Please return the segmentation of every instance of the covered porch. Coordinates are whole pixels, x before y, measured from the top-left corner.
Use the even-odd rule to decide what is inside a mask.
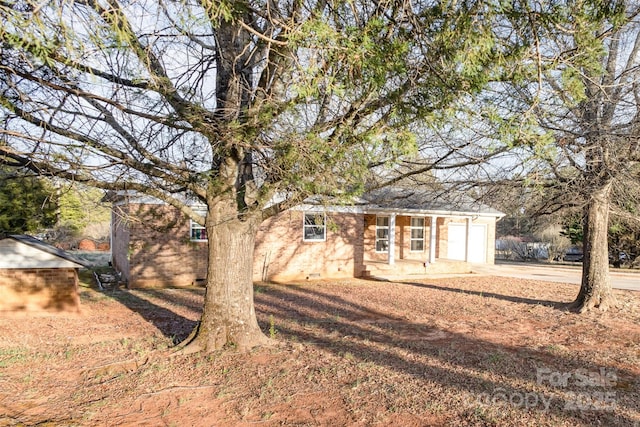
[[[416,210],[403,210],[375,209],[367,211],[364,216],[363,262],[362,277],[455,274],[467,273],[471,271],[471,264],[493,264],[495,255],[495,216],[483,216],[476,213],[450,212],[428,212]]]

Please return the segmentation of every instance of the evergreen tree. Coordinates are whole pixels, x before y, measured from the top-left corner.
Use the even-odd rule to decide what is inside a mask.
[[[0,61],[0,135],[8,135],[5,143],[0,142],[0,157],[49,174],[104,189],[136,191],[161,199],[205,226],[209,240],[208,274],[204,312],[188,349],[210,351],[230,345],[246,348],[269,342],[259,329],[254,313],[252,274],[254,238],[260,221],[303,200],[311,194],[346,198],[361,191],[371,173],[400,162],[403,156],[427,153],[422,167],[412,167],[412,174],[480,161],[494,150],[471,150],[469,145],[425,147],[414,132],[416,126],[434,127],[490,81],[499,78],[506,64],[532,42],[528,35],[504,29],[505,15],[522,13],[498,2],[470,1],[460,2],[354,1],[190,0],[175,2],[161,0],[45,2],[28,0],[18,3],[0,3],[2,55]],[[207,205],[206,218],[191,209],[183,195]]]
[[[610,212],[614,206],[615,189],[627,187],[638,178],[633,172],[640,160],[640,94],[638,82],[640,78],[640,4],[635,1],[604,2],[589,0],[579,0],[556,4],[524,5],[530,19],[541,23],[546,20],[554,25],[533,26],[532,36],[537,42],[531,47],[530,61],[523,61],[500,91],[504,97],[500,112],[506,127],[514,125],[521,130],[521,137],[514,144],[531,155],[526,161],[529,176],[536,176],[530,184],[552,189],[549,193],[563,204],[580,207],[584,256],[581,291],[571,306],[577,311],[584,312],[597,307],[603,311],[616,304],[609,278],[608,236]],[[542,16],[543,10],[553,10],[555,14]]]
[[[23,234],[35,234],[47,228],[51,227],[56,223],[57,201],[54,188],[48,180],[28,173],[22,170],[5,167],[0,167],[0,233]]]

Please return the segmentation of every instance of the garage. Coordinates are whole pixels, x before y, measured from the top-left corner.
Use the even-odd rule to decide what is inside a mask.
[[[487,251],[487,224],[469,224],[465,222],[460,223],[456,222],[448,223],[448,240],[447,244],[448,252],[448,259],[478,263],[485,263]],[[469,249],[467,252],[467,241],[469,245]]]

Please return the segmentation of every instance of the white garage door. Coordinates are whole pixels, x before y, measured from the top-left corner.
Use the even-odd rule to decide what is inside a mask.
[[[476,263],[486,263],[486,224],[472,224],[470,231],[470,239],[469,262]]]
[[[447,258],[453,260],[459,260],[464,261],[466,257],[466,224],[462,223],[450,223],[448,226],[448,251]]]
[[[448,252],[447,257],[448,259],[465,261],[466,257],[466,223],[450,223],[448,226]],[[486,263],[486,239],[487,229],[485,224],[472,224],[469,233],[469,262],[482,263]]]

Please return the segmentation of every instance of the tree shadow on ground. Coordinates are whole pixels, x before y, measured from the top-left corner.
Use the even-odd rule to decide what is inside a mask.
[[[181,307],[187,310],[200,314],[203,308],[203,302],[202,298],[204,294],[204,288],[180,288],[158,289],[147,289],[134,291],[142,294],[151,296],[155,299],[159,300],[165,304]],[[192,296],[187,296],[189,294]]]
[[[583,353],[559,353],[550,348],[505,345],[436,326],[431,315],[424,321],[413,321],[402,315],[383,311],[374,303],[347,298],[334,294],[321,286],[278,285],[262,284],[255,291],[256,310],[259,322],[265,334],[275,324],[279,336],[289,341],[300,342],[337,356],[348,356],[364,364],[372,363],[418,382],[425,387],[435,384],[454,390],[471,412],[484,405],[531,413],[541,411],[573,425],[592,425],[595,421],[601,425],[636,426],[640,391],[634,372],[619,369],[613,364],[596,364]],[[172,306],[185,308],[199,313],[203,307],[185,295],[202,298],[204,291],[196,292],[192,290],[155,290],[113,291],[110,296],[141,316],[177,343],[186,338],[197,323],[168,308]],[[445,292],[453,292],[526,305],[544,305],[556,309],[560,303],[498,294],[465,290],[444,286],[409,282],[389,285],[422,288]],[[581,373],[601,375],[615,374],[614,383],[581,387],[576,384],[577,375]],[[569,373],[572,379],[567,386],[554,383],[553,376]],[[614,401],[602,400],[606,393],[613,393]],[[585,402],[576,399],[581,396],[592,400]],[[353,295],[358,295],[357,286],[353,286]],[[154,298],[156,302],[145,299],[147,295]]]
[[[202,311],[202,304],[193,304],[191,299],[181,298],[177,292],[164,292],[160,290],[137,290],[133,292],[128,290],[114,289],[104,293],[132,311],[137,313],[148,322],[155,326],[164,336],[171,338],[174,344],[182,342],[191,332],[195,328],[197,321],[189,319],[164,306],[167,303],[175,305],[179,305],[197,311]],[[144,295],[145,293],[162,302],[162,304],[153,302],[149,299],[143,298],[139,295]]]
[[[470,406],[484,404],[503,404],[522,411],[543,411],[577,425],[591,425],[594,419],[603,425],[635,426],[637,421],[612,409],[612,405],[637,412],[638,385],[633,386],[622,396],[616,386],[634,384],[634,373],[609,365],[603,366],[576,354],[562,354],[544,349],[499,344],[436,327],[431,323],[414,322],[402,317],[391,315],[310,286],[273,285],[255,296],[262,328],[269,328],[266,319],[274,318],[279,332],[287,339],[305,343],[336,355],[349,355],[362,363],[373,363],[423,382],[425,386],[434,381],[445,387],[455,388]],[[581,373],[600,375],[615,374],[615,381],[599,386],[580,387],[578,380]],[[554,375],[570,373],[574,381],[564,386],[554,383]],[[524,304],[541,304],[525,298],[504,298],[508,301]],[[583,419],[584,411],[572,411],[572,403],[579,409],[595,414]],[[590,402],[577,401],[576,396],[589,397]],[[613,393],[614,402],[605,399],[605,393]],[[450,291],[454,289],[432,286],[436,290]],[[489,299],[494,296],[481,294]]]
[[[395,283],[438,290],[478,296],[497,299],[517,303],[545,306],[560,310],[567,310],[569,303],[547,300],[534,299],[488,292],[483,292],[450,287],[439,285],[417,282],[400,281]]]

